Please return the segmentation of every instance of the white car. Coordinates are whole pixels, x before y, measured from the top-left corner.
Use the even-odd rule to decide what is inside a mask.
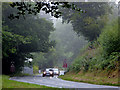
[[[64,75],[65,73],[65,71],[63,70],[61,70],[59,75]]]
[[[59,75],[59,73],[60,73],[58,68],[53,68],[52,70],[54,71],[54,75]]]
[[[43,77],[48,76],[52,76],[53,78],[54,74],[54,73],[52,69],[48,68],[43,72]]]

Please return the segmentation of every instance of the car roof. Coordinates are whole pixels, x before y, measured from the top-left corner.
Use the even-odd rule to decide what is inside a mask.
[[[51,68],[46,68],[46,70],[54,70]]]
[[[58,68],[53,68],[53,70],[58,70]]]

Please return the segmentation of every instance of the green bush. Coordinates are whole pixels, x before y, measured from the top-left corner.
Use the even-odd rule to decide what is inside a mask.
[[[118,22],[116,22],[118,21],[114,22],[110,25],[106,26],[98,39],[98,41],[103,49],[104,50],[103,54],[104,53],[106,57],[111,55],[112,52],[119,52],[120,50],[120,40],[118,26]]]
[[[102,52],[102,57],[105,58],[101,61],[100,65],[102,70],[103,68],[103,70],[105,69],[109,70],[114,69],[116,69],[116,63],[118,59],[119,56],[120,58],[120,36],[119,38],[120,33],[118,28],[118,24],[117,20],[115,21],[114,21],[109,25],[106,26],[103,30],[103,31],[98,39],[98,43],[99,41],[101,48],[102,46],[103,51]]]
[[[107,68],[107,70],[116,69],[119,67],[119,62],[118,62],[120,57],[120,53],[118,52],[115,52],[111,53],[111,54],[108,59],[110,63]]]
[[[82,52],[74,61],[71,67],[72,70],[77,71],[77,72],[81,70],[86,72],[86,71],[90,70],[88,71],[103,70],[110,70],[117,69],[119,67],[118,64],[120,56],[120,36],[119,38],[120,33],[118,29],[118,24],[117,20],[112,23],[108,25],[104,28],[102,33],[101,34],[99,38],[98,36],[98,40],[93,42],[92,44],[88,43],[88,45],[86,45],[86,48],[82,50]],[[90,45],[92,45],[93,49],[92,47],[89,51],[88,49]],[[93,55],[89,53],[94,52]]]
[[[39,70],[38,66],[35,66],[34,64],[33,69],[33,73],[36,74],[37,74]]]
[[[86,54],[82,56],[81,56],[77,58],[76,58],[71,67],[72,67],[72,70],[77,71],[77,72],[81,70],[86,71],[89,69],[89,61],[91,60],[88,59]]]

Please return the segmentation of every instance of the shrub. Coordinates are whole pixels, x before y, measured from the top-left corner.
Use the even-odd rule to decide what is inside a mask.
[[[37,74],[39,70],[38,66],[35,66],[34,64],[33,69],[33,73],[36,74]]]
[[[120,57],[120,36],[119,38],[120,33],[118,29],[118,25],[117,20],[112,23],[106,26],[103,30],[103,31],[100,36],[97,40],[98,41],[94,41],[92,44],[90,43],[89,42],[87,46],[86,44],[86,48],[82,50],[83,53],[78,56],[74,61],[71,67],[72,67],[72,70],[77,71],[81,71],[79,70],[85,71],[85,72],[89,70],[89,71],[93,71],[93,72],[97,70],[111,70],[119,68],[119,65],[118,65]],[[91,46],[94,47],[89,49],[90,44],[91,45],[93,45]]]
[[[98,39],[98,41],[103,49],[105,51],[103,52],[106,56],[110,56],[112,52],[119,52],[120,50],[120,40],[118,26],[118,22],[116,21],[117,22],[112,22],[114,23],[110,25],[105,27],[105,28]]]

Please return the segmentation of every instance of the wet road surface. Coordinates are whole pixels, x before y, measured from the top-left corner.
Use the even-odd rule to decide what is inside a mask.
[[[57,78],[57,76],[53,77],[48,77],[34,76],[28,76],[24,77],[14,77],[10,78],[10,80],[14,80],[17,81],[30,83],[34,84],[43,85],[51,87],[64,88],[113,88],[113,90],[118,90],[118,87],[116,86],[112,86],[98,85],[91,84],[78,82],[68,81]]]

